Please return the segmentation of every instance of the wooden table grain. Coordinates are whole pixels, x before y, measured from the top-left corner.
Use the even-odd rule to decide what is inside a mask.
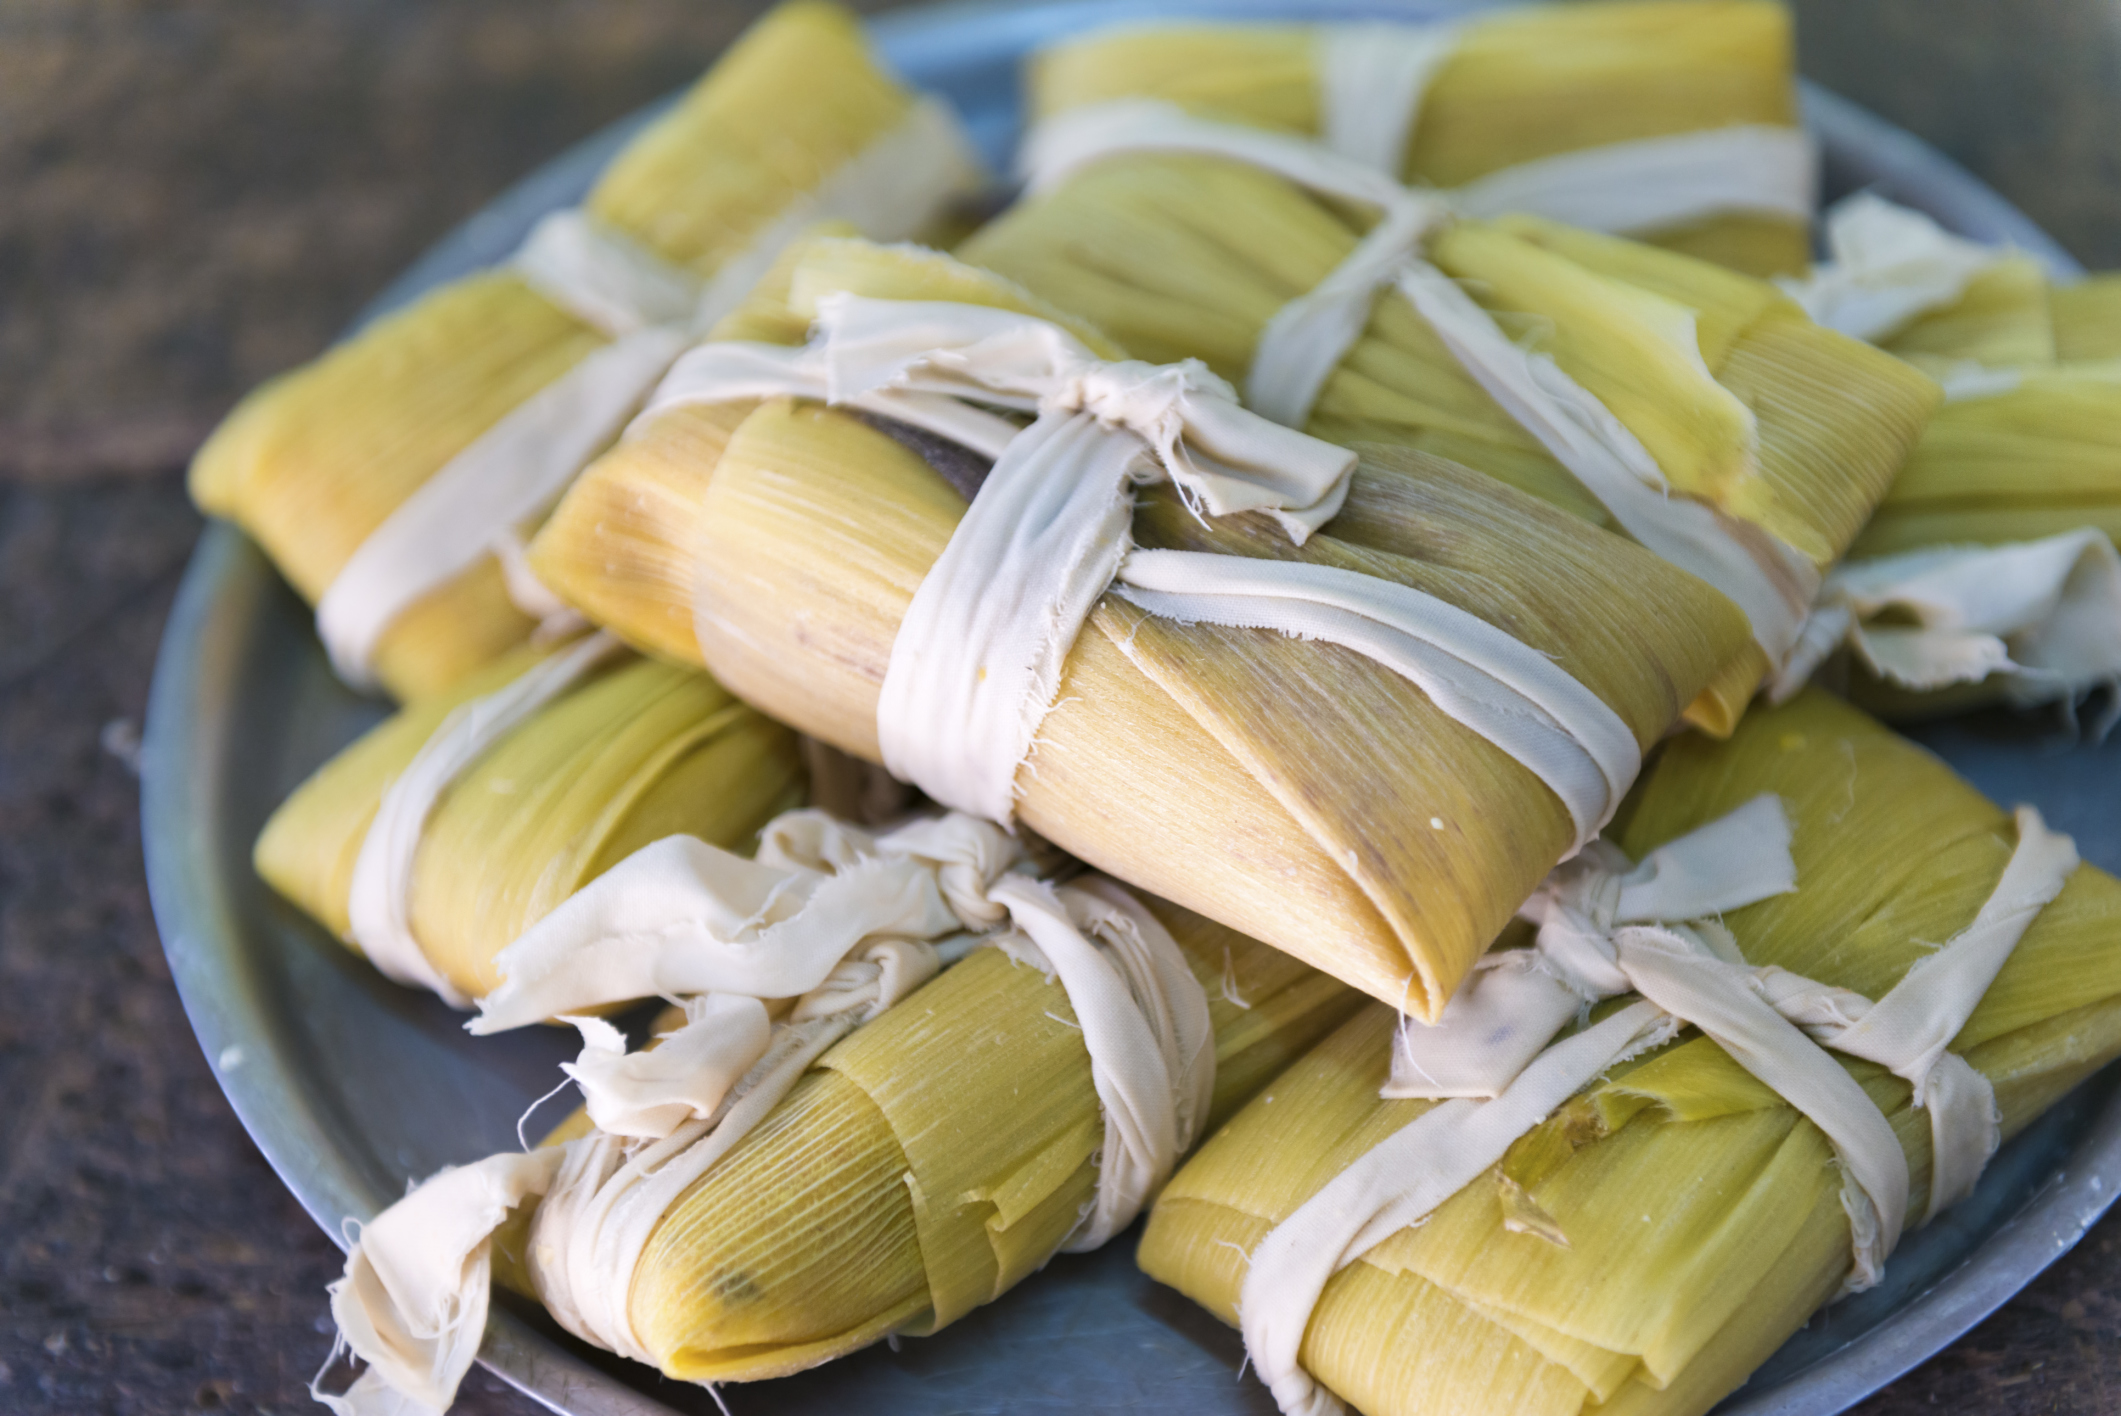
[[[319,350],[369,296],[439,234],[566,143],[687,80],[761,7],[711,0],[0,0],[0,1411],[31,1413],[298,1412],[331,1340],[322,1293],[340,1257],[281,1188],[228,1110],[186,1026],[146,907],[132,766],[156,638],[199,523],[182,495],[182,464],[241,390]],[[2083,0],[1799,0],[1806,70],[1965,159],[2092,265],[2121,265],[2121,10]],[[1860,1409],[1868,1416],[1947,1410],[2003,1416],[2121,1412],[2121,1287],[2112,1278],[2121,1220],[2110,1219],[2022,1296],[1950,1350]],[[471,1416],[538,1410],[479,1373],[458,1407]]]

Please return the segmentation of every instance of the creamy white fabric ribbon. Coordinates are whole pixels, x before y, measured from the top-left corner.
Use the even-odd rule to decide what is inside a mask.
[[[1866,342],[1889,337],[1918,316],[1957,302],[1975,278],[2015,254],[2008,248],[1991,247],[1953,235],[1925,215],[1866,191],[1842,199],[1824,216],[1824,232],[1829,257],[1804,278],[1781,277],[1776,282],[1820,324]]]
[[[356,687],[375,687],[373,658],[382,636],[409,607],[493,553],[507,558],[525,526],[550,507],[592,457],[616,435],[642,398],[687,346],[737,305],[783,250],[818,220],[847,219],[881,240],[914,235],[950,200],[978,186],[981,167],[952,109],[938,98],[922,98],[904,120],[784,209],[745,249],[705,282],[576,208],[544,217],[509,264],[534,290],[610,339],[473,440],[386,517],[340,570],[318,603],[316,623],[337,672]],[[555,602],[518,563],[509,581],[524,611],[544,621]]]
[[[464,772],[505,736],[622,650],[617,640],[601,630],[542,661],[505,686],[456,708],[390,784],[362,841],[351,880],[348,904],[350,938],[377,969],[398,982],[430,989],[454,1007],[469,1008],[472,1002],[432,965],[413,934],[411,920],[414,867],[426,826],[443,795]]]
[[[2121,683],[2121,557],[2104,531],[2085,528],[2029,542],[1931,547],[1843,565],[1829,575],[1806,629],[1803,647],[1776,680],[1770,694],[1778,702],[1792,695],[1835,647],[1845,641],[1878,678],[1921,692],[2001,675],[2008,700],[2020,706],[2073,700],[2090,688]]]
[[[346,1416],[385,1416],[401,1398],[443,1410],[476,1353],[488,1300],[489,1236],[516,1203],[540,1194],[527,1260],[541,1300],[568,1331],[624,1356],[650,1362],[626,1312],[634,1269],[662,1214],[750,1131],[825,1051],[979,944],[992,944],[1059,979],[1083,1032],[1105,1125],[1096,1193],[1067,1247],[1093,1248],[1129,1224],[1162,1185],[1206,1119],[1214,1078],[1213,1037],[1205,996],[1169,933],[1119,884],[1094,875],[1056,889],[1031,877],[1021,844],[995,826],[955,814],[873,835],[807,810],[771,822],[754,863],[693,841],[691,852],[645,849],[583,890],[591,906],[549,918],[502,956],[504,969],[534,971],[523,985],[514,973],[475,1032],[607,1001],[615,990],[600,973],[619,953],[635,948],[655,956],[618,989],[681,980],[686,1021],[653,1049],[629,1055],[617,1030],[596,1018],[574,1018],[586,1045],[567,1072],[583,1089],[597,1131],[562,1146],[495,1158],[430,1180],[367,1227],[332,1298],[344,1345],[373,1364],[336,1406]]]
[[[1248,1351],[1284,1413],[1327,1416],[1344,1408],[1299,1365],[1300,1345],[1320,1295],[1331,1276],[1398,1231],[1418,1222],[1503,1159],[1512,1145],[1596,1077],[1693,1025],[1821,1128],[1845,1170],[1842,1200],[1851,1222],[1853,1267],[1845,1292],[1872,1286],[1904,1226],[1909,1180],[1904,1156],[1886,1118],[1824,1048],[1867,1058],[1909,1080],[1933,1127],[1930,1217],[1971,1191],[2001,1135],[1992,1086],[1948,1048],[2031,923],[2061,889],[2079,862],[2069,838],[2049,832],[2031,807],[2016,812],[2018,843],[1995,889],[1970,924],[1877,1001],[1780,970],[1747,966],[1720,925],[1621,924],[1620,912],[1646,910],[1644,890],[1660,908],[1724,907],[1742,893],[1763,898],[1793,876],[1779,801],[1758,799],[1622,875],[1623,859],[1591,857],[1566,865],[1526,907],[1541,933],[1523,962],[1484,961],[1434,1027],[1407,1023],[1397,1041],[1387,1096],[1446,1098],[1350,1165],[1269,1233],[1252,1255],[1239,1306]],[[1642,999],[1526,1058],[1522,1036],[1485,1037],[1498,1020],[1514,1024],[1516,1007],[1565,1019],[1593,1002],[1630,992]],[[1424,1078],[1447,1067],[1457,1073],[1440,1087]]]
[[[1820,576],[1807,558],[1779,540],[1702,502],[1672,495],[1662,470],[1637,437],[1549,357],[1522,349],[1463,289],[1420,256],[1423,241],[1454,209],[1478,216],[1512,209],[1542,211],[1599,229],[1624,231],[1746,206],[1728,190],[1785,149],[1791,199],[1774,210],[1801,219],[1810,214],[1811,151],[1798,129],[1727,129],[1588,150],[1493,174],[1458,193],[1414,192],[1339,152],[1290,136],[1196,118],[1165,102],[1129,100],[1072,111],[1045,124],[1027,140],[1022,161],[1034,186],[1049,185],[1090,162],[1121,151],[1185,151],[1259,166],[1309,190],[1377,208],[1380,221],[1321,284],[1277,311],[1261,334],[1245,389],[1250,406],[1289,427],[1305,424],[1325,383],[1360,337],[1379,293],[1395,288],[1433,328],[1469,374],[1601,503],[1626,532],[1652,552],[1714,586],[1741,608],[1770,663],[1780,665],[1795,648]],[[1704,193],[1715,197],[1710,208],[1691,211],[1685,202]]]
[[[1321,25],[1316,31],[1318,94],[1322,143],[1335,151],[1395,179],[1403,171],[1427,88],[1455,52],[1462,30],[1451,24],[1416,25],[1377,22]]]
[[[1039,415],[1007,441],[950,542],[921,584],[897,634],[878,706],[879,737],[886,766],[949,807],[1000,822],[1013,817],[1017,774],[1056,695],[1064,662],[1088,613],[1108,587],[1173,620],[1262,628],[1342,644],[1404,675],[1453,716],[1523,763],[1558,794],[1582,843],[1598,831],[1639,768],[1639,747],[1620,717],[1573,678],[1505,632],[1427,594],[1362,576],[1294,562],[1132,549],[1132,487],[1168,477],[1201,516],[1266,511],[1297,544],[1340,510],[1355,455],[1244,411],[1227,385],[1195,361],[1167,366],[1103,361],[1053,323],[1006,310],[951,303],[884,301],[837,293],[824,298],[808,351],[706,347],[683,363],[650,406],[787,392],[890,413],[917,406],[926,427],[948,428],[934,401],[958,400]]]

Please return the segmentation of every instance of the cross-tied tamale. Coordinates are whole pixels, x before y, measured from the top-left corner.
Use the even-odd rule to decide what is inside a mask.
[[[1075,1228],[1095,1186],[1102,1125],[1087,1052],[1066,992],[1055,979],[990,948],[976,952],[828,1052],[755,1130],[663,1213],[635,1272],[630,1305],[635,1328],[665,1375],[696,1382],[755,1381],[809,1368],[898,1333],[931,1333],[1038,1271]],[[1142,897],[1178,945],[1206,996],[1214,1031],[1215,1085],[1208,1125],[1217,1125],[1354,1010],[1360,996],[1280,953],[1179,907]],[[498,1277],[519,1292],[534,1291],[520,1257],[530,1218],[526,1210],[497,1241]],[[558,1144],[589,1132],[588,1115],[579,1111],[544,1142]]]
[[[409,928],[426,960],[465,998],[481,998],[498,984],[494,957],[528,927],[587,882],[650,842],[681,831],[732,849],[747,845],[764,823],[802,800],[803,771],[795,734],[747,707],[702,672],[633,659],[595,673],[509,731],[446,786],[420,831],[409,890]],[[353,942],[349,904],[358,859],[391,784],[464,705],[511,684],[540,660],[540,652],[526,647],[507,652],[451,689],[400,710],[321,766],[270,818],[254,849],[255,867],[268,883],[338,937]]]
[[[1743,537],[1763,533],[1821,574],[1847,549],[1906,457],[1939,396],[1934,383],[1902,362],[1816,324],[1771,285],[1674,252],[1527,217],[1445,223],[1427,238],[1423,255],[1517,338],[1544,352],[1636,440],[1674,493],[1714,508]],[[1141,358],[1199,357],[1227,378],[1244,379],[1276,315],[1314,290],[1354,252],[1365,231],[1342,207],[1252,164],[1191,153],[1110,156],[1023,202],[971,237],[960,253],[1101,327]],[[1319,388],[1306,429],[1339,444],[1390,443],[1446,456],[1595,522],[1610,524],[1607,508],[1492,394],[1398,288],[1378,296],[1366,328]],[[1727,732],[1772,665],[1759,646],[1738,650],[1687,716],[1709,732]]]
[[[1363,125],[1405,123],[1395,175],[1406,182],[1449,190],[1529,162],[1621,144],[1743,127],[1793,129],[1798,122],[1790,16],[1781,5],[1758,0],[1653,0],[1585,6],[1545,6],[1488,15],[1453,25],[1411,116],[1368,104],[1353,117]],[[1164,99],[1207,118],[1311,136],[1333,136],[1332,26],[1202,23],[1127,26],[1063,40],[1034,56],[1026,76],[1035,119],[1129,98]],[[1643,239],[1759,276],[1802,271],[1808,260],[1808,226],[1801,216],[1724,211],[1635,234]],[[1357,24],[1341,27],[1357,55],[1424,32],[1418,25]]]
[[[614,331],[559,303],[512,264],[458,279],[373,322],[314,362],[268,381],[243,401],[201,450],[191,468],[191,492],[202,509],[237,522],[259,541],[305,599],[318,603],[363,546],[430,479],[591,356],[612,347]],[[763,19],[669,110],[631,141],[603,174],[581,209],[585,219],[667,265],[679,282],[706,280],[773,236],[774,224],[914,110],[916,99],[878,67],[852,14],[817,0],[794,0]],[[531,633],[542,609],[489,554],[404,606],[377,632],[368,671],[401,700],[436,692]]]
[[[1262,631],[1160,620],[1109,594],[1071,645],[1056,699],[1016,780],[1018,815],[1050,840],[1104,870],[1284,949],[1353,985],[1422,1013],[1436,1008],[1526,893],[1571,844],[1570,814],[1541,780],[1388,668],[1343,648]],[[965,494],[899,438],[846,411],[781,398],[756,407],[677,408],[647,421],[586,474],[532,546],[532,561],[549,583],[622,636],[707,665],[745,700],[846,752],[879,761],[878,699],[901,619],[966,509]],[[1166,487],[1141,494],[1132,532],[1138,545],[1336,566],[1415,588],[1501,628],[1574,676],[1646,747],[1745,642],[1744,618],[1719,594],[1616,537],[1439,458],[1380,448],[1357,468],[1342,511],[1299,549],[1263,514],[1202,519]],[[935,254],[824,239],[786,272],[799,327],[828,295],[949,301],[1040,312],[1047,307],[1003,281]],[[630,498],[655,508],[655,518],[619,522],[603,513]]]
[[[1851,1272],[1851,1229],[1834,1152],[1818,1127],[1709,1040],[1690,1031],[1593,1082],[1510,1148],[1499,1166],[1331,1277],[1302,1337],[1301,1363],[1315,1378],[1371,1416],[1439,1409],[1471,1413],[1706,1412],[1827,1301]],[[1721,916],[1744,959],[1877,1000],[1977,916],[2022,840],[2005,814],[1925,752],[1816,690],[1782,707],[1751,714],[1727,743],[1677,738],[1646,773],[1615,837],[1632,860],[1768,792],[1779,796],[1791,826],[1796,888]],[[1144,1237],[1141,1265],[1229,1321],[1260,1240],[1334,1176],[1436,1103],[1380,1100],[1396,1025],[1389,1009],[1369,1008],[1301,1061],[1206,1144],[1165,1190]],[[2015,1133],[2121,1049],[2121,881],[2079,865],[2032,920],[1950,1048],[1993,1086],[2004,1135]],[[1922,1215],[1931,1173],[1931,1121],[1910,1103],[1910,1085],[1878,1065],[1830,1053],[1887,1120],[1908,1166],[1912,1215]]]

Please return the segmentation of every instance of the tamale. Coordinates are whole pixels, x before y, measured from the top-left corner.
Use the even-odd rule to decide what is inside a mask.
[[[702,672],[634,659],[596,673],[507,733],[449,784],[421,830],[410,889],[410,931],[426,959],[461,995],[478,999],[496,985],[493,959],[508,943],[575,891],[648,842],[682,831],[731,848],[745,846],[767,820],[801,802],[804,776],[795,734],[748,708]],[[354,943],[349,905],[358,860],[387,790],[458,708],[514,681],[542,657],[528,646],[508,651],[445,692],[403,708],[319,768],[269,819],[254,848],[254,864],[268,883],[336,936]]]
[[[2053,288],[2048,294],[2056,360],[2063,362],[2098,361],[2121,358],[2121,277],[2111,273],[2094,275]]]
[[[1073,643],[1057,698],[1017,779],[1020,818],[1070,853],[1418,1012],[1437,1006],[1526,891],[1570,847],[1568,815],[1550,789],[1399,676],[1353,653],[1272,633],[1156,619],[1111,596]],[[649,419],[587,473],[531,547],[541,576],[623,636],[683,654],[669,626],[694,614],[692,653],[747,702],[850,754],[879,761],[878,698],[901,619],[965,509],[965,495],[906,445],[851,412],[781,399],[762,404],[726,435],[705,431],[720,411],[681,407]],[[1591,687],[1644,746],[1656,740],[1747,635],[1742,616],[1714,590],[1596,528],[1432,456],[1379,448],[1358,467],[1341,514],[1298,549],[1263,514],[1197,519],[1168,488],[1143,493],[1132,533],[1141,546],[1287,559],[1346,568],[1420,589],[1500,626]],[[790,287],[808,308],[836,293],[1041,310],[1034,297],[941,256],[828,239],[800,264]],[[669,509],[638,549],[621,546],[593,510],[636,494]],[[647,593],[624,606],[596,596],[594,567],[629,559],[658,571],[620,573]],[[688,461],[720,447],[713,469]]]
[[[1647,3],[1531,7],[1456,23],[1397,148],[1395,177],[1448,190],[1532,161],[1618,144],[1750,126],[1791,129],[1798,123],[1790,16],[1781,5],[1755,0],[1651,0]],[[1209,118],[1309,136],[1332,137],[1335,35],[1361,56],[1447,27],[1371,24],[1342,26],[1174,23],[1130,25],[1064,40],[1036,54],[1027,74],[1030,108],[1037,119],[1123,98],[1162,99]],[[1801,216],[1724,211],[1676,226],[1632,232],[1643,239],[1759,276],[1803,271],[1808,259],[1807,224]],[[1353,118],[1365,125],[1387,124],[1399,116],[1364,102]]]
[[[1782,543],[1822,574],[1848,546],[1892,480],[1939,397],[1932,382],[1900,361],[1815,324],[1771,286],[1686,256],[1525,216],[1448,224],[1429,238],[1426,255],[1511,333],[1540,347],[1638,439],[1674,490]],[[1224,159],[1187,153],[1108,157],[1026,200],[971,237],[959,253],[1096,324],[1141,358],[1199,357],[1225,377],[1244,378],[1276,316],[1346,262],[1364,233],[1333,205],[1270,171]],[[1593,521],[1611,525],[1606,508],[1474,376],[1399,289],[1378,298],[1363,334],[1320,386],[1305,428],[1341,445],[1384,441],[1446,456]],[[1726,732],[1773,664],[1751,645],[1729,660],[1688,718],[1708,732]]]
[[[1301,1339],[1303,1368],[1363,1411],[1705,1413],[1828,1300],[1851,1271],[1851,1231],[1834,1154],[1817,1126],[1708,1039],[1690,1032],[1595,1081],[1509,1148],[1501,1165],[1333,1276]],[[1645,776],[1616,836],[1632,860],[1768,791],[1789,815],[1796,888],[1721,917],[1743,958],[1877,999],[1977,915],[2014,855],[2010,819],[1928,754],[1818,691],[1749,716],[1727,743],[1677,738]],[[1260,1240],[1339,1171],[1434,1104],[1379,1100],[1395,1026],[1388,1009],[1369,1008],[1300,1062],[1215,1136],[1166,1188],[1143,1238],[1141,1265],[1228,1321]],[[2078,865],[2026,930],[1950,1047],[1992,1085],[2004,1135],[2015,1133],[2121,1049],[2121,881]],[[1910,1085],[1877,1065],[1831,1054],[1887,1120],[1906,1161],[1916,1216],[1931,1183],[1931,1122],[1910,1105]]]
[[[608,982],[599,960],[646,950],[689,981],[681,1020],[654,1045],[629,1055],[610,1026],[586,1019],[582,1059],[569,1067],[588,1103],[534,1152],[491,1157],[423,1184],[365,1228],[332,1302],[342,1330],[375,1366],[360,1381],[445,1405],[471,1356],[461,1341],[431,1348],[437,1328],[476,1333],[485,1309],[489,1259],[500,1282],[534,1293],[576,1335],[689,1380],[747,1379],[810,1366],[896,1332],[933,1332],[1035,1272],[1059,1247],[1091,1248],[1124,1229],[1193,1140],[1356,1008],[1356,994],[1276,951],[1174,906],[1143,900],[971,817],[920,818],[874,837],[810,811],[769,824],[753,864],[677,839],[645,849],[517,942],[474,1030],[519,1025],[554,1006],[571,1017]],[[467,1253],[381,1291],[371,1280],[452,1243]],[[506,1186],[498,1206],[481,1199],[483,1172]],[[368,1341],[378,1330],[416,1333],[413,1342]]]
[[[548,279],[533,276],[518,259],[446,285],[368,326],[314,362],[268,381],[243,400],[195,457],[189,482],[194,499],[207,512],[234,520],[256,538],[304,598],[317,604],[394,512],[539,395],[622,342],[634,316],[623,312],[592,323],[587,304],[563,306]],[[793,0],[762,19],[669,111],[635,138],[604,173],[581,210],[584,220],[668,272],[640,278],[651,288],[739,275],[756,242],[780,240],[775,226],[916,110],[916,98],[877,67],[853,15],[821,0]],[[551,607],[493,556],[480,556],[459,574],[411,601],[375,631],[368,671],[401,700],[436,692],[529,634]]]

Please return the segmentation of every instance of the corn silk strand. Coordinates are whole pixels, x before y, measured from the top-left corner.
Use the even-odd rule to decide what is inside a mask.
[[[979,945],[992,945],[1060,980],[1083,1033],[1104,1125],[1094,1196],[1064,1247],[1094,1248],[1128,1225],[1161,1187],[1205,1121],[1214,1082],[1213,1038],[1206,998],[1169,933],[1122,886],[1096,875],[1056,887],[1035,877],[1022,845],[999,828],[960,814],[920,819],[877,836],[810,810],[777,817],[750,861],[689,837],[668,837],[627,858],[530,929],[498,959],[505,978],[469,1029],[483,1034],[559,1016],[579,1027],[585,1047],[565,1071],[582,1089],[595,1130],[563,1145],[495,1157],[436,1175],[366,1226],[330,1296],[340,1344],[370,1364],[344,1394],[312,1393],[343,1416],[446,1409],[476,1354],[490,1300],[491,1237],[513,1208],[536,1196],[527,1263],[540,1299],[568,1331],[622,1356],[652,1362],[627,1313],[634,1271],[663,1214],[757,1125],[827,1049]],[[613,1026],[576,1010],[652,993],[683,997],[684,1022],[652,1049],[631,1053]]]
[[[1910,1182],[1906,1158],[1882,1112],[1826,1049],[1876,1062],[1913,1084],[1913,1104],[1930,1112],[1934,1160],[1926,1220],[1970,1193],[2001,1138],[1993,1086],[1948,1047],[2039,912],[2058,895],[2079,861],[2071,839],[2048,831],[2032,807],[2017,809],[2018,842],[2001,879],[1971,923],[1876,1001],[1772,967],[1750,967],[1712,915],[1797,888],[1788,821],[1779,799],[1767,794],[1651,853],[1638,867],[1603,841],[1556,870],[1521,912],[1539,928],[1533,946],[1486,956],[1432,1027],[1410,1022],[1398,1032],[1385,1097],[1440,1101],[1333,1178],[1260,1242],[1241,1288],[1240,1319],[1250,1358],[1288,1416],[1335,1416],[1344,1406],[1301,1367],[1298,1353],[1313,1310],[1330,1277],[1396,1232],[1416,1223],[1503,1158],[1509,1147],[1600,1074],[1694,1026],[1826,1133],[1843,1171],[1842,1203],[1851,1223],[1852,1267],[1844,1292],[1874,1286],[1905,1225]],[[1635,993],[1639,1000],[1568,1036],[1555,1035],[1595,1003]]]
[[[367,537],[334,578],[317,605],[316,626],[339,676],[358,688],[375,688],[375,652],[386,631],[410,606],[492,554],[500,559],[511,596],[525,613],[556,631],[576,623],[559,599],[536,581],[522,554],[521,530],[552,505],[597,452],[608,444],[675,358],[739,303],[785,249],[818,221],[845,220],[882,239],[906,238],[922,229],[952,200],[978,187],[982,168],[950,105],[931,97],[920,99],[902,121],[789,205],[747,247],[704,282],[579,207],[548,214],[507,263],[534,291],[610,339],[503,417],[422,484]]]

